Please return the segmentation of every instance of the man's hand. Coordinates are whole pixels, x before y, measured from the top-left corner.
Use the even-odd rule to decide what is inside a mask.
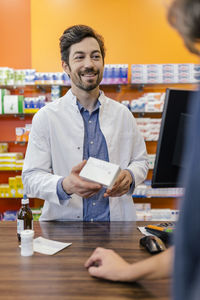
[[[111,190],[109,189],[107,189],[104,195],[104,197],[116,197],[121,196],[125,194],[129,191],[131,183],[132,183],[132,177],[129,171],[127,170],[122,170],[116,180],[116,181]]]
[[[100,184],[89,182],[85,180],[82,179],[79,175],[80,172],[85,165],[87,161],[85,159],[84,161],[77,165],[78,166],[73,167],[71,172],[69,176],[65,177],[62,183],[63,188],[67,194],[76,194],[82,197],[87,198],[92,196],[98,192],[102,187]]]
[[[121,258],[117,253],[112,250],[101,248],[100,247],[95,250],[87,261],[86,260],[85,267],[87,268],[90,275],[95,277],[102,278],[114,281],[130,281],[129,274],[129,269],[131,265]]]

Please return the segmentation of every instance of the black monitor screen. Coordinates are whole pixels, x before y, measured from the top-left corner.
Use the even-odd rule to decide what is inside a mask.
[[[179,178],[180,170],[184,168],[184,164],[182,158],[183,151],[187,128],[192,115],[190,111],[191,103],[195,97],[192,96],[196,91],[181,90],[167,89],[166,94],[161,125],[157,148],[155,163],[152,180],[152,188],[167,187],[175,187],[179,186]]]

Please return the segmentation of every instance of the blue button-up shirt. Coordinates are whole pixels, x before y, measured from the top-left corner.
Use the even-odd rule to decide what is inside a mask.
[[[99,119],[99,111],[100,103],[98,100],[95,107],[91,114],[77,101],[78,107],[84,122],[84,135],[83,156],[83,160],[86,159],[86,160],[91,156],[105,161],[109,161],[108,149],[105,138],[100,128]],[[91,197],[87,198],[83,198],[83,221],[110,221],[109,197],[103,197],[106,189],[102,188],[99,192]],[[60,201],[61,202],[65,201],[71,197],[63,189],[62,185],[63,177],[58,181],[57,188],[57,194]],[[132,174],[133,182],[130,188],[129,193],[133,191],[135,184],[134,176],[130,170],[127,170]]]

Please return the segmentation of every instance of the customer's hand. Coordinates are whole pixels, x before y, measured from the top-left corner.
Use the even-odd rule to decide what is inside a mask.
[[[116,180],[114,185],[113,185],[112,189],[107,189],[104,195],[104,197],[116,197],[121,196],[125,194],[129,191],[131,183],[132,183],[132,177],[129,171],[127,170],[122,170]]]
[[[85,267],[87,268],[90,275],[95,277],[102,278],[114,281],[129,281],[131,280],[130,276],[129,271],[131,265],[121,258],[117,253],[112,250],[101,248],[100,247],[95,250],[87,261],[86,260]]]
[[[79,175],[80,172],[85,165],[87,161],[85,159],[84,161],[77,165],[78,166],[73,167],[69,176],[65,177],[62,183],[63,188],[67,194],[76,194],[82,197],[87,198],[92,196],[98,192],[102,187],[100,184],[89,182],[81,178]]]

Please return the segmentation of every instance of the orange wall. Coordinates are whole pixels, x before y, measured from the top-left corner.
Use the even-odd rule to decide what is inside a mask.
[[[30,23],[30,0],[0,0],[0,36],[1,40],[0,47],[0,66],[3,67],[8,66],[6,67],[21,68],[31,68],[31,39],[30,32],[31,34]]]
[[[107,51],[105,63],[127,63],[130,65],[133,63],[181,63],[198,62],[197,58],[188,52],[185,48],[181,39],[178,35],[168,24],[165,16],[166,12],[162,0],[102,0],[98,1],[90,0],[0,0],[0,35],[1,39],[0,54],[0,66],[6,66],[16,68],[34,68],[39,71],[61,71],[61,66],[59,48],[59,38],[66,27],[76,24],[87,24],[95,28],[98,32],[104,36]]]
[[[32,45],[32,67],[40,71],[60,71],[61,67],[59,49],[59,38],[67,27],[76,24],[86,24],[92,26],[104,37],[107,50],[106,63],[126,63],[130,64],[135,63],[188,63],[197,62],[197,58],[186,50],[181,39],[178,35],[168,24],[166,20],[166,13],[162,0],[102,0],[98,1],[90,0],[31,0],[31,23]]]

